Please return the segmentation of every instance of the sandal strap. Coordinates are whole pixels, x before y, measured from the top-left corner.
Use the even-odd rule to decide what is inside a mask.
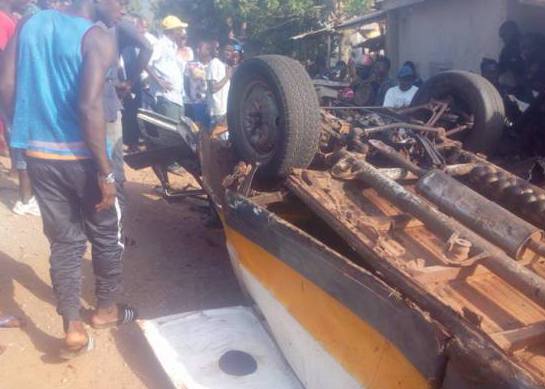
[[[136,309],[130,306],[126,305],[119,305],[118,309],[121,311],[120,319],[120,324],[124,324],[128,323],[133,322],[137,319],[137,313]]]
[[[18,319],[14,316],[10,315],[4,315],[0,316],[0,327],[7,325],[13,321]]]

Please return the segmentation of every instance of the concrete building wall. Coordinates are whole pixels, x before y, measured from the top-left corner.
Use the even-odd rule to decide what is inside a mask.
[[[528,5],[522,4],[517,0],[509,0],[508,5],[508,17],[518,23],[523,33],[530,32],[536,32],[545,33],[545,6]]]
[[[416,63],[417,67],[423,78],[427,78],[440,71],[450,69],[458,69],[479,72],[482,57],[497,58],[501,48],[501,43],[498,36],[499,27],[507,18],[510,0],[428,0],[423,3],[395,10],[396,16],[390,19],[398,25],[388,30],[394,34],[390,41],[390,55],[394,60],[393,65],[397,67],[406,60],[411,60]]]

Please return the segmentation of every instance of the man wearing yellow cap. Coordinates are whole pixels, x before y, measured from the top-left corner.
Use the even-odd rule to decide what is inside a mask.
[[[178,121],[184,114],[184,96],[185,96],[183,75],[185,71],[185,63],[179,60],[177,55],[178,47],[176,43],[180,36],[184,34],[188,24],[183,22],[177,17],[172,15],[164,18],[161,24],[163,31],[163,35],[157,42],[154,48],[154,52],[149,64],[149,71],[151,82],[150,89],[155,99],[155,111],[172,119]]]

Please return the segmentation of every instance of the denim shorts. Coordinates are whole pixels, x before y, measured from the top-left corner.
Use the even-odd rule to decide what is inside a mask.
[[[27,170],[26,150],[25,149],[15,148],[11,148],[10,151],[11,158],[12,164],[16,169],[17,170]]]

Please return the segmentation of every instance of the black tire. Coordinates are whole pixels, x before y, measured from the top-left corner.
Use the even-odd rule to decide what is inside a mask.
[[[474,115],[475,120],[473,128],[463,136],[462,140],[466,148],[472,151],[489,154],[495,151],[501,139],[505,123],[505,107],[501,96],[494,86],[487,80],[479,75],[464,71],[447,71],[436,75],[423,84],[415,96],[412,103],[413,106],[425,104],[432,99],[441,99],[450,95],[465,106],[466,113]]]
[[[258,174],[262,177],[285,177],[292,168],[307,168],[318,150],[320,135],[320,111],[318,99],[311,80],[306,71],[299,63],[287,57],[275,55],[264,55],[247,60],[239,66],[233,77],[229,94],[228,126],[232,143],[239,159],[249,162],[259,162],[261,166]],[[264,103],[269,110],[254,109],[265,113],[255,112],[249,113],[253,106],[262,106]],[[260,104],[249,104],[258,101],[251,98],[256,95],[264,97]],[[248,120],[254,120],[258,123],[268,123],[251,125]]]

